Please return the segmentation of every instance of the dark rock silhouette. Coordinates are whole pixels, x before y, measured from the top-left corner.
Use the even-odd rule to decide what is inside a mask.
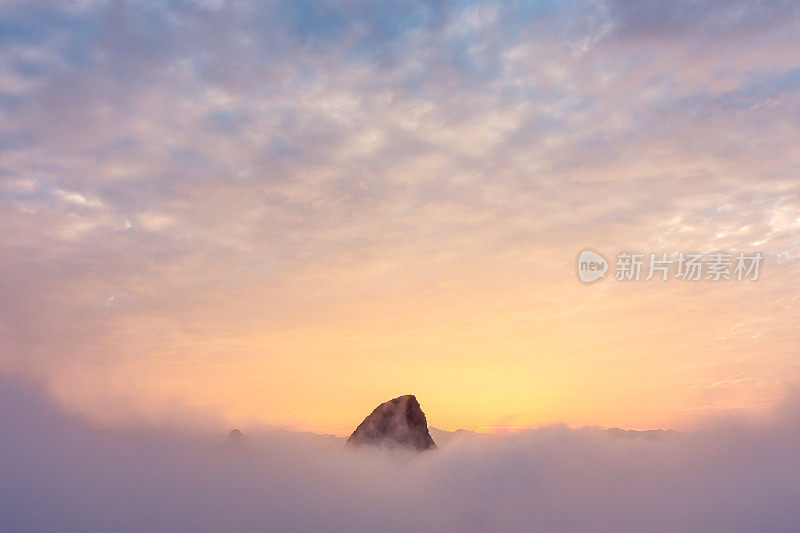
[[[390,447],[404,447],[421,451],[437,447],[429,432],[425,415],[414,395],[404,395],[381,404],[368,416],[364,420],[347,440],[347,445],[368,445]]]
[[[232,429],[229,433],[226,440],[224,444],[225,447],[231,449],[239,449],[245,446],[248,439],[239,429]]]

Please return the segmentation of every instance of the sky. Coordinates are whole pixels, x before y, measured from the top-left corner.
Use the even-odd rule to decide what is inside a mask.
[[[765,418],[799,382],[800,234],[800,6],[791,1],[368,2],[84,1],[35,2],[0,1],[0,373],[12,380],[39,383],[63,410],[105,428],[141,423],[280,428],[346,435],[378,404],[401,394],[416,394],[433,427],[490,431],[547,425],[693,429],[710,417],[732,414]],[[763,253],[757,281],[613,280],[583,284],[576,276],[576,256],[589,247],[612,261],[620,253]]]

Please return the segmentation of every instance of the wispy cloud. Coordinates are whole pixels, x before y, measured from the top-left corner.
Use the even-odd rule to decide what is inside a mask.
[[[800,13],[793,2],[497,2],[68,2],[10,2],[0,12],[0,311],[3,365],[47,375],[68,390],[66,375],[99,372],[98,382],[129,383],[117,372],[144,372],[148,386],[175,378],[188,359],[201,367],[229,360],[236,376],[259,361],[286,380],[303,382],[280,358],[311,358],[333,382],[360,364],[311,355],[325,339],[346,345],[353,323],[381,337],[393,360],[397,350],[447,345],[452,336],[433,341],[427,325],[435,321],[462,340],[477,323],[484,336],[461,349],[482,345],[486,361],[499,351],[512,380],[515,368],[529,372],[528,353],[553,353],[536,371],[548,372],[569,359],[568,375],[591,346],[604,346],[604,358],[635,351],[649,354],[674,376],[685,394],[713,378],[682,357],[673,363],[648,342],[630,345],[599,331],[587,346],[567,350],[548,336],[569,333],[576,318],[615,316],[604,330],[631,329],[712,349],[710,364],[725,379],[742,371],[743,344],[710,347],[705,336],[652,303],[658,299],[703,310],[714,335],[753,313],[772,318],[759,394],[778,395],[776,383],[798,377],[790,347],[797,344],[797,303],[790,298],[799,267],[798,96],[800,89]],[[586,244],[613,251],[629,248],[668,250],[760,249],[767,252],[770,272],[742,304],[744,291],[615,296],[602,303],[586,301],[565,264]],[[370,337],[359,340],[362,358],[373,361],[381,343]],[[477,363],[466,364],[466,383],[490,371]],[[631,308],[665,325],[663,331],[626,313]],[[284,337],[299,332],[314,340],[302,348]],[[624,389],[629,381],[606,368],[607,379]],[[571,312],[560,306],[566,295],[579,302]],[[108,306],[109,298],[124,293],[127,298]],[[676,399],[673,410],[691,409]],[[526,319],[529,309],[547,310]]]

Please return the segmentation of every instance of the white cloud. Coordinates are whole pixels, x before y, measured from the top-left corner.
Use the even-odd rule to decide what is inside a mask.
[[[103,203],[97,199],[88,197],[76,192],[61,189],[57,189],[53,192],[62,200],[73,205],[95,209],[99,209],[103,207]]]
[[[751,425],[735,420],[712,423],[697,434],[641,434],[555,427],[503,436],[476,438],[462,435],[441,443],[438,450],[417,455],[390,455],[365,449],[345,449],[342,439],[284,432],[244,431],[249,439],[242,448],[221,447],[224,431],[214,435],[180,428],[180,419],[172,427],[107,430],[92,428],[57,411],[37,390],[0,375],[0,423],[6,435],[0,443],[0,518],[6,531],[53,530],[94,530],[163,531],[167,530],[349,532],[457,531],[461,532],[512,531],[662,531],[709,532],[791,531],[800,520],[798,480],[800,420],[796,404],[787,404],[770,425]]]

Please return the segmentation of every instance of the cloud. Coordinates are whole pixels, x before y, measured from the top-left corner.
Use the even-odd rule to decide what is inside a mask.
[[[771,361],[759,382],[765,389],[799,376],[794,361],[793,291],[800,251],[796,236],[798,115],[800,52],[797,10],[793,3],[699,2],[381,2],[352,2],[4,2],[0,11],[2,42],[0,65],[0,322],[5,325],[0,364],[48,378],[63,388],[91,369],[101,390],[123,367],[174,379],[183,363],[192,368],[229,360],[248,370],[254,359],[278,363],[275,336],[304,336],[357,324],[404,339],[424,337],[430,323],[485,324],[485,337],[529,342],[531,328],[571,336],[573,312],[557,309],[567,294],[581,306],[599,305],[573,293],[574,276],[562,267],[587,244],[609,253],[628,248],[665,251],[762,248],[773,270],[745,306],[729,293],[658,294],[649,299],[699,309],[708,316],[726,308],[721,330],[748,319],[743,313],[769,316],[773,341],[760,347]],[[654,324],[674,324],[666,339],[687,338],[669,310],[628,300],[597,307],[591,318],[618,317],[604,331],[631,330],[635,319],[623,312],[632,307]],[[728,357],[745,349],[727,344],[714,349],[712,366],[734,381],[749,356]],[[659,345],[621,347],[599,334],[590,345],[628,353]],[[683,377],[681,389],[687,396],[712,377]],[[521,349],[519,353],[552,353],[555,342]],[[521,318],[532,309],[554,309],[548,317]],[[117,378],[120,386],[161,381]],[[111,307],[106,303],[116,294],[128,295]],[[486,359],[504,350],[485,346]],[[504,362],[512,370],[527,356]],[[343,365],[324,367],[336,377]]]
[[[363,449],[345,449],[342,439],[283,432],[251,432],[243,448],[221,447],[224,433],[214,434],[177,425],[110,430],[94,428],[58,410],[37,387],[5,375],[0,380],[0,422],[6,433],[0,448],[0,517],[6,531],[96,530],[159,531],[169,530],[392,531],[529,531],[533,529],[545,531],[790,531],[797,522],[798,411],[795,403],[787,404],[770,424],[755,425],[734,419],[709,423],[702,432],[647,438],[591,429],[572,429],[561,426],[481,439],[461,434],[434,451],[419,455],[388,455]]]

